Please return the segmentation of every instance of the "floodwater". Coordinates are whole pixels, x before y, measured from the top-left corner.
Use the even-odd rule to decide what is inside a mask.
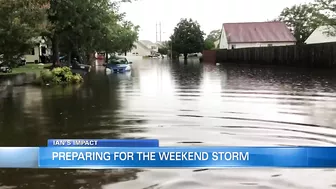
[[[171,63],[165,60],[144,60],[138,59],[133,61],[133,71],[129,74],[116,74],[106,75],[102,68],[98,68],[85,76],[85,84],[73,87],[39,88],[31,86],[7,86],[0,94],[0,146],[45,146],[48,138],[158,138],[162,146],[297,146],[307,145],[323,146],[336,144],[336,71],[312,71],[284,68],[265,68],[248,66],[199,64],[196,60],[186,63]],[[336,187],[336,171],[332,169],[251,169],[214,169],[204,170],[182,169],[161,169],[83,170],[62,170],[8,169],[0,170],[0,188],[43,189],[53,188],[58,189],[115,189],[207,189],[211,188],[218,189],[327,189]]]

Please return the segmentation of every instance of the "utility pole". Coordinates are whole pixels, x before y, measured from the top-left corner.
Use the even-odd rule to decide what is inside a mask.
[[[158,39],[157,33],[158,35],[157,27],[158,25],[156,21],[156,41],[157,43]]]
[[[162,40],[162,33],[161,26],[161,22],[157,23],[159,22],[156,22],[156,42],[159,42],[157,41],[161,42]]]
[[[173,46],[172,40],[171,43],[171,60],[173,60],[173,49],[172,44]]]
[[[159,34],[160,40],[161,43],[161,34],[162,36],[161,27],[161,21],[159,24],[159,28],[160,36]]]

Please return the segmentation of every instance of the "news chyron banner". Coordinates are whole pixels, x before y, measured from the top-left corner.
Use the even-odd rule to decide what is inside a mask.
[[[48,146],[44,147],[0,147],[0,168],[54,168],[71,169],[75,168],[88,169],[132,168],[231,168],[235,167],[254,168],[266,167],[273,168],[336,168],[336,147],[194,147],[159,147],[159,140],[103,140],[53,139],[48,141]]]

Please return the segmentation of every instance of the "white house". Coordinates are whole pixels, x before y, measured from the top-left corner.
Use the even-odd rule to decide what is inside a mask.
[[[332,26],[321,26],[314,30],[314,32],[306,39],[305,43],[308,44],[323,43],[336,42],[336,36],[332,35],[329,35],[328,32],[329,31],[335,28],[331,27]]]
[[[25,57],[27,63],[34,63],[36,61],[40,62],[40,59],[39,46],[36,46],[33,48],[23,56]]]
[[[256,22],[234,23],[224,23],[222,27],[222,31],[219,44],[219,49],[228,49],[243,48],[256,47],[277,46],[296,45],[296,39],[287,27],[283,22],[274,21],[272,22]]]
[[[215,41],[214,44],[216,49],[219,47],[220,39],[219,39]]]
[[[158,45],[148,40],[140,40],[136,42],[135,42],[134,46],[135,46],[131,51],[130,53],[133,55],[143,56],[152,55],[158,52]]]
[[[34,39],[36,42],[36,46],[33,48],[23,56],[25,57],[27,63],[33,63],[37,61],[39,62],[41,61],[40,56],[44,55],[48,56],[52,53],[51,52],[50,48],[48,48],[45,40],[41,37]]]

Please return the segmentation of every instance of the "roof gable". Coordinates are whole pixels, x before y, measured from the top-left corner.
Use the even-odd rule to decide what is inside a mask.
[[[336,36],[330,35],[326,32],[336,27],[334,26],[319,26],[321,27],[316,28],[311,35],[307,38],[305,42],[306,44],[323,43],[332,42],[336,42]]]
[[[148,40],[139,40],[139,42],[146,46],[155,46],[157,45],[152,42]]]
[[[257,22],[235,23],[223,23],[223,27],[229,43],[251,43],[274,42],[296,42],[296,39],[284,23],[276,21],[274,22]]]

